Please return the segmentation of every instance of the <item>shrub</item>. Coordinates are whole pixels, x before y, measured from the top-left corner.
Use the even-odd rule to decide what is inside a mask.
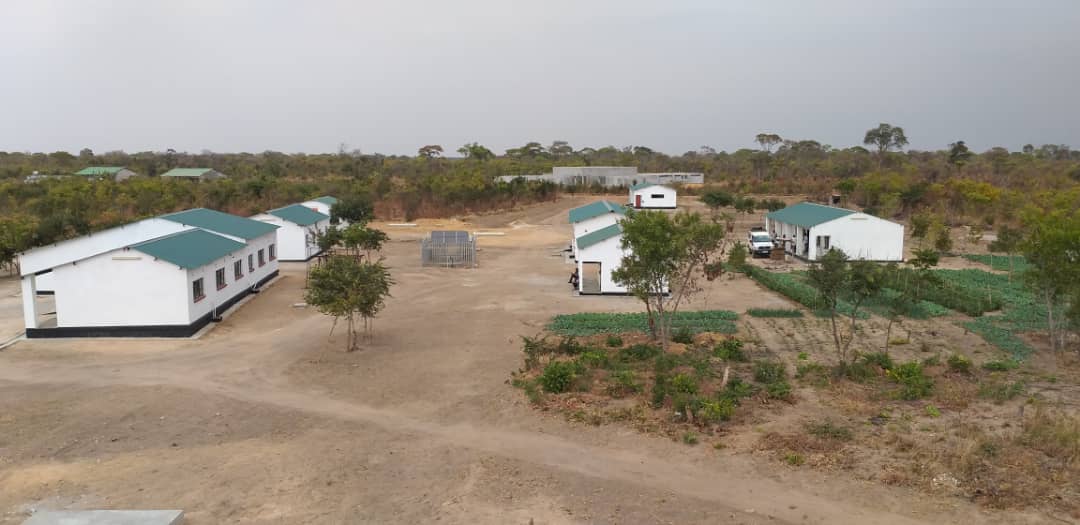
[[[748,360],[742,350],[743,346],[743,342],[737,338],[731,337],[720,342],[713,350],[713,355],[719,358],[729,361],[744,362]]]
[[[768,398],[786,400],[790,398],[792,391],[790,384],[787,381],[781,380],[767,384],[765,389]]]
[[[932,405],[926,405],[925,409],[926,415],[932,418],[936,418],[941,416],[941,412],[936,406]]]
[[[741,242],[736,242],[732,247],[729,253],[727,262],[730,268],[736,271],[744,271],[748,269],[747,262],[748,251],[745,245]]]
[[[683,434],[682,439],[683,442],[688,445],[695,445],[699,442],[698,438],[696,434],[692,432],[687,432]]]
[[[805,426],[807,432],[817,438],[841,441],[850,441],[853,437],[853,431],[848,427],[835,424],[831,419],[827,419],[819,422],[808,422]]]
[[[665,373],[670,371],[679,365],[679,357],[672,354],[662,354],[657,356],[654,362],[654,370],[658,373]]]
[[[789,453],[785,455],[784,460],[787,463],[792,466],[802,466],[805,462],[805,458],[801,455],[797,453]]]
[[[672,390],[677,393],[693,394],[697,394],[699,390],[699,387],[696,380],[692,377],[683,373],[679,373],[674,376],[671,381]]]
[[[1017,381],[1015,382],[988,382],[980,384],[978,394],[979,398],[989,399],[999,404],[1017,397],[1023,394],[1026,388],[1023,382]]]
[[[526,370],[532,370],[539,366],[541,357],[552,354],[553,350],[547,341],[546,337],[540,337],[530,338],[522,335],[523,345],[523,351],[525,355],[524,364]]]
[[[605,352],[598,350],[591,350],[583,353],[578,357],[578,361],[587,366],[594,368],[606,367],[609,363],[609,357]]]
[[[835,371],[837,376],[846,378],[859,383],[864,383],[878,377],[880,369],[875,365],[871,365],[864,361],[857,361],[847,364],[837,364]]]
[[[669,377],[664,373],[656,373],[654,377],[654,384],[652,388],[652,405],[657,408],[663,405],[671,389]]]
[[[888,377],[900,385],[900,389],[896,393],[897,397],[904,400],[914,400],[929,396],[933,389],[933,381],[924,374],[922,364],[915,362],[908,362],[896,366],[887,372]]]
[[[735,403],[729,399],[720,399],[715,401],[703,401],[699,416],[699,420],[705,423],[717,423],[730,420],[733,417],[735,409]]]
[[[638,383],[636,374],[630,370],[622,370],[614,373],[610,376],[610,383],[607,388],[607,393],[613,397],[619,398],[629,394],[641,391],[641,384]]]
[[[747,310],[747,314],[753,317],[764,318],[796,318],[803,317],[803,313],[801,310],[793,308],[778,308],[774,309],[764,308],[752,308]]]
[[[787,376],[784,364],[779,362],[763,361],[756,361],[754,364],[753,373],[755,381],[767,384],[785,380]]]
[[[805,379],[818,386],[823,386],[828,383],[828,372],[826,367],[819,363],[813,362],[797,364],[795,377],[799,379]]]
[[[555,361],[548,364],[541,375],[539,376],[539,380],[545,391],[552,393],[561,393],[570,389],[575,377],[580,371],[580,364],[574,362],[564,361]]]
[[[671,340],[676,343],[685,344],[693,344],[693,333],[690,329],[686,328],[681,328],[674,333]]]
[[[657,346],[646,344],[635,344],[620,351],[619,355],[623,360],[638,361],[644,361],[655,357],[661,354],[662,350]]]
[[[586,347],[578,342],[575,336],[571,336],[563,337],[558,344],[556,348],[558,353],[566,355],[577,355],[583,353],[586,349]]]
[[[609,335],[606,339],[606,346],[614,348],[620,347],[623,345],[623,341],[621,337],[616,335]]]
[[[970,374],[972,369],[972,363],[970,359],[958,354],[952,354],[947,360],[947,364],[950,371],[963,374]]]
[[[895,363],[894,362],[889,354],[882,352],[874,352],[872,353],[864,354],[861,359],[865,364],[878,367],[885,371],[892,369]]]
[[[1011,360],[1005,360],[1003,361],[990,361],[983,364],[982,366],[985,370],[992,371],[998,371],[1002,372],[1011,370],[1016,368],[1019,366],[1018,362]]]
[[[744,382],[738,376],[731,376],[726,386],[721,390],[717,392],[717,398],[722,401],[728,401],[735,406],[739,405],[742,398],[746,398],[752,396],[754,392],[754,388],[752,384]]]

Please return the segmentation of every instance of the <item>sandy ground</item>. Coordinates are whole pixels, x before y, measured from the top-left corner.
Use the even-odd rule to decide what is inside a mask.
[[[808,470],[794,470],[757,458],[686,445],[615,426],[590,427],[532,409],[506,379],[521,365],[520,336],[536,334],[553,314],[580,311],[638,311],[640,305],[629,297],[574,297],[565,281],[571,269],[558,253],[568,241],[567,209],[592,199],[581,197],[466,220],[422,221],[414,228],[385,227],[392,239],[384,252],[398,282],[370,340],[359,352],[345,354],[342,327],[329,337],[332,320],[309,308],[294,307],[303,296],[304,265],[282,265],[283,277],[198,340],[25,340],[0,352],[0,523],[19,523],[35,508],[183,508],[191,524],[242,523],[969,523],[1038,521],[1034,516],[989,512],[956,498],[934,498],[905,489]],[[457,228],[504,233],[480,239],[479,268],[464,270],[420,268],[418,239],[429,229]],[[722,278],[710,284],[689,308],[744,309],[787,305],[787,301],[743,279]],[[3,308],[3,324],[19,311]]]

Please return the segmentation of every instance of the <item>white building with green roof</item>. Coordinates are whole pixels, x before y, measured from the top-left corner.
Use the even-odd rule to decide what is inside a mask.
[[[192,335],[247,295],[277,275],[276,231],[278,226],[207,209],[193,209],[144,220],[30,250],[19,255],[26,336],[32,338],[109,336],[120,337],[184,337]],[[47,279],[55,305],[55,317],[38,311],[39,282]]]
[[[900,224],[857,211],[807,202],[803,202],[766,214],[764,226],[774,241],[783,246],[787,252],[806,260],[816,260],[833,248],[843,252],[851,259],[879,261],[902,261],[904,257],[904,226]]]
[[[578,254],[577,239],[586,234],[618,223],[626,213],[626,207],[612,201],[600,200],[569,210],[568,217],[572,229],[571,256],[576,258]]]
[[[335,197],[331,196],[324,196],[306,201],[300,204],[327,216],[331,216],[331,208],[338,203],[339,200]]]
[[[635,184],[630,187],[629,196],[629,205],[634,208],[639,209],[675,209],[677,206],[677,193],[675,189],[664,185],[647,182]]]
[[[117,181],[121,181],[138,175],[137,173],[125,167],[87,167],[75,173],[73,175],[90,178],[108,178]]]
[[[320,250],[317,242],[317,236],[327,230],[330,224],[330,216],[319,212],[303,204],[293,204],[253,216],[252,219],[278,226],[276,233],[280,260],[285,261],[306,261],[319,254]]]
[[[627,295],[627,288],[615,282],[612,277],[612,272],[621,266],[621,262],[627,251],[621,247],[622,231],[620,223],[616,223],[593,231],[576,238],[577,255],[576,261],[578,280],[577,291],[583,295]]]
[[[177,179],[200,180],[200,181],[221,179],[226,176],[220,172],[209,168],[174,168],[160,175],[161,177]]]

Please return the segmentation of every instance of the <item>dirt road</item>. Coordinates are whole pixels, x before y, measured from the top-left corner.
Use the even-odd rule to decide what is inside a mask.
[[[552,314],[577,311],[637,311],[639,305],[631,298],[573,297],[565,280],[570,271],[557,254],[568,238],[564,200],[504,216],[483,218],[484,228],[502,231],[506,236],[482,238],[478,270],[420,269],[417,242],[426,225],[392,234],[386,255],[398,284],[370,342],[359,352],[344,354],[341,330],[328,338],[331,320],[310,309],[292,306],[302,299],[303,267],[283,267],[283,277],[199,340],[75,340],[22,342],[0,353],[0,523],[19,523],[32,508],[184,508],[191,523],[539,523],[823,523],[1018,522],[1034,517],[993,514],[954,499],[935,499],[869,482],[832,477],[607,426],[585,426],[532,410],[505,381],[521,362],[519,335],[537,333]],[[785,303],[747,281],[720,279],[692,306],[736,309]]]

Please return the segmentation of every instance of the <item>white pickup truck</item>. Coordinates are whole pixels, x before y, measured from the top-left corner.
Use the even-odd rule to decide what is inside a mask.
[[[772,238],[764,228],[754,227],[748,232],[748,243],[752,257],[769,257],[774,246]]]

